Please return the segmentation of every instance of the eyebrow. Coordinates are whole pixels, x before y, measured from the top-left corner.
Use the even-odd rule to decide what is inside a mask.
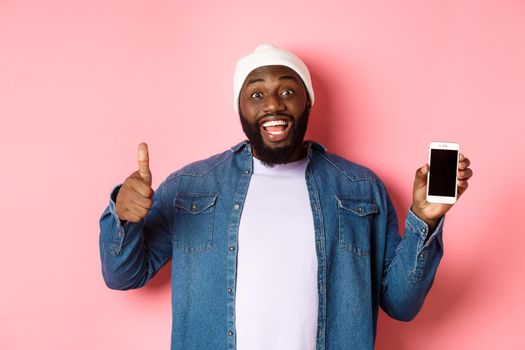
[[[246,85],[248,86],[249,85],[259,82],[264,82],[264,79],[260,78],[256,79],[252,79],[248,81]]]
[[[297,81],[297,80],[294,76],[290,75],[286,75],[279,77],[279,80],[290,80]],[[255,78],[257,79],[252,79],[247,82],[247,86],[258,82],[262,82],[266,81],[262,78]]]
[[[290,75],[287,75],[279,77],[279,80],[290,80],[297,81],[296,77]]]

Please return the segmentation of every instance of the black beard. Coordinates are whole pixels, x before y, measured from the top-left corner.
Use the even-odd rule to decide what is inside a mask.
[[[296,160],[295,158],[300,152],[303,146],[303,142],[307,127],[310,109],[308,106],[303,113],[293,121],[291,140],[290,144],[286,146],[273,148],[266,146],[263,140],[258,123],[252,124],[240,113],[240,118],[243,130],[248,139],[251,146],[260,161],[267,166],[271,167],[277,164],[284,164]]]

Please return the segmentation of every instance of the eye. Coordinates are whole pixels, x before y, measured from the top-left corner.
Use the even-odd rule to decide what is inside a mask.
[[[261,99],[263,98],[263,94],[259,92],[256,92],[252,93],[250,97],[254,99]]]
[[[281,94],[281,95],[286,96],[290,96],[294,94],[295,92],[295,91],[291,89],[288,89],[284,90]]]

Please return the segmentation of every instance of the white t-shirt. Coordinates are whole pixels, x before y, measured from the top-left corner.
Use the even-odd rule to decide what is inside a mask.
[[[266,168],[259,160],[253,158],[254,168],[241,218],[239,231],[237,281],[235,310],[236,314],[237,350],[315,350],[316,336],[318,298],[317,289],[317,262],[313,218],[305,178],[307,159]]]

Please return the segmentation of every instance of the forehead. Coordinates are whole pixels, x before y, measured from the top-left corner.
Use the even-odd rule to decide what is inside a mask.
[[[244,83],[245,87],[248,83],[255,81],[264,81],[285,78],[289,80],[295,80],[298,82],[302,82],[302,81],[298,74],[292,69],[286,66],[278,65],[272,65],[268,66],[264,66],[257,68],[250,72],[246,78]]]

